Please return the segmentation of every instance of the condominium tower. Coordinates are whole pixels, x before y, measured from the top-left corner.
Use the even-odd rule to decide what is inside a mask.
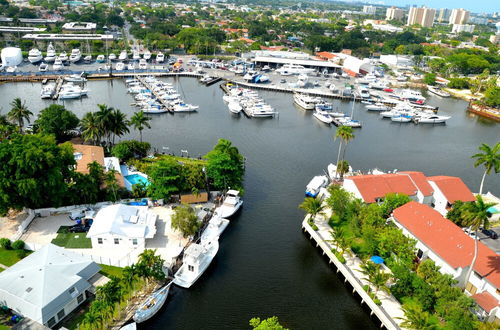
[[[468,22],[469,18],[470,12],[466,10],[459,8],[461,9],[453,9],[450,16],[449,23],[450,24],[465,24]]]
[[[436,10],[434,9],[423,7],[419,8],[415,7],[411,7],[409,12],[408,17],[407,25],[411,25],[418,24],[422,26],[423,27],[432,27],[433,25]]]
[[[387,8],[386,13],[386,19],[389,20],[399,20],[403,18],[404,16],[404,11],[401,9],[393,6],[389,8]]]

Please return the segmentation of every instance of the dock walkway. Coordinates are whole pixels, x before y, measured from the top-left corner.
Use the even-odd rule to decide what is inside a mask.
[[[356,292],[361,299],[361,304],[365,304],[371,310],[370,315],[376,315],[380,321],[382,326],[391,330],[398,330],[402,328],[399,325],[404,317],[404,314],[398,301],[390,295],[384,292],[378,292],[377,297],[381,302],[381,306],[377,305],[363,288],[364,285],[369,285],[368,282],[360,278],[361,272],[361,260],[356,257],[352,257],[345,255],[346,263],[342,264],[331,251],[337,247],[331,242],[332,238],[330,233],[332,229],[328,224],[326,219],[318,216],[315,221],[318,230],[316,232],[308,223],[309,216],[307,216],[302,223],[302,230],[309,235],[310,239],[316,243],[316,247],[321,248],[323,255],[327,256],[330,264],[334,264],[337,269],[337,273],[342,273],[345,282],[349,282],[352,287],[352,293]]]
[[[155,97],[158,102],[166,109],[171,112],[172,110],[170,105],[168,101],[162,98],[160,98],[158,93],[154,91],[152,86],[147,82],[146,81],[143,76],[140,76],[138,75],[133,77],[138,80],[141,84],[149,90],[151,91],[151,92]]]

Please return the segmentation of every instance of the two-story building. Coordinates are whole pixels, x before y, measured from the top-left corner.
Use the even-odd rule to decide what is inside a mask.
[[[461,179],[457,177],[445,176],[434,176],[426,178],[434,191],[433,198],[433,207],[444,216],[446,214],[456,201],[471,202],[476,200],[473,194]]]

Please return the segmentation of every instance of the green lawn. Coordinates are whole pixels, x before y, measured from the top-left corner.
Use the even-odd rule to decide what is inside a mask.
[[[0,248],[0,263],[6,266],[11,266],[19,261],[20,259],[17,254],[17,250],[6,250],[2,248]]]
[[[4,271],[5,269],[1,267],[0,268],[0,272]]]
[[[51,243],[61,247],[72,248],[92,248],[91,239],[86,237],[86,233],[69,233],[69,226],[61,226],[58,231],[57,238],[53,239]]]
[[[102,268],[101,269],[100,273],[105,276],[107,277],[112,276],[110,275],[122,278],[123,268],[112,266],[101,264],[98,265]]]
[[[0,330],[7,330],[11,328],[5,325],[0,324]]]

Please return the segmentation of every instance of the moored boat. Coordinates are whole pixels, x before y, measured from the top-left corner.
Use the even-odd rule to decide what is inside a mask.
[[[149,319],[157,313],[161,308],[164,304],[167,299],[168,295],[172,282],[169,283],[169,284],[162,288],[151,294],[143,304],[139,306],[139,307],[134,314],[133,319],[136,323],[140,323],[145,321]]]
[[[28,54],[28,59],[31,64],[37,63],[43,60],[43,58],[42,54],[40,50],[36,48],[32,49],[31,49]]]
[[[329,125],[331,124],[333,120],[326,111],[315,111],[313,114],[314,117],[320,121],[324,123]]]
[[[242,108],[240,104],[236,102],[229,102],[228,105],[229,111],[235,114],[239,114],[242,110]]]
[[[321,175],[323,176],[316,176],[310,181],[306,187],[305,195],[309,197],[316,197],[318,194],[321,188],[326,187],[328,183],[328,179],[326,175]]]
[[[419,124],[433,124],[444,123],[449,119],[452,117],[448,116],[443,116],[432,114],[424,114],[421,116],[416,116],[414,119],[415,122]]]
[[[80,50],[75,48],[76,49],[72,49],[72,51],[69,57],[69,61],[72,63],[76,63],[76,62],[80,61],[81,57],[81,53]]]
[[[446,92],[439,88],[432,86],[428,86],[428,91],[438,96],[443,97],[450,97],[450,94],[447,92]]]
[[[299,106],[304,109],[307,110],[311,110],[315,109],[316,104],[321,102],[321,99],[307,95],[299,93],[295,93],[293,97],[294,102]]]
[[[175,273],[173,282],[177,285],[184,288],[190,288],[200,277],[208,267],[217,253],[219,248],[218,238],[208,242],[204,242],[201,244],[190,244],[184,252],[183,263],[179,270]]]
[[[229,190],[226,194],[226,195],[221,206],[216,209],[216,212],[223,218],[229,218],[232,216],[239,210],[243,203],[239,195],[239,191],[235,190]]]
[[[217,239],[223,232],[227,227],[230,221],[221,217],[216,211],[209,221],[207,226],[204,230],[200,238],[201,243],[207,243],[212,240]]]
[[[382,103],[374,103],[376,104],[372,104],[366,105],[366,109],[370,111],[387,111],[390,109],[387,106]]]
[[[45,62],[50,63],[54,62],[57,56],[56,55],[55,49],[52,44],[53,43],[49,43],[47,50],[47,53],[45,58],[44,59]]]

